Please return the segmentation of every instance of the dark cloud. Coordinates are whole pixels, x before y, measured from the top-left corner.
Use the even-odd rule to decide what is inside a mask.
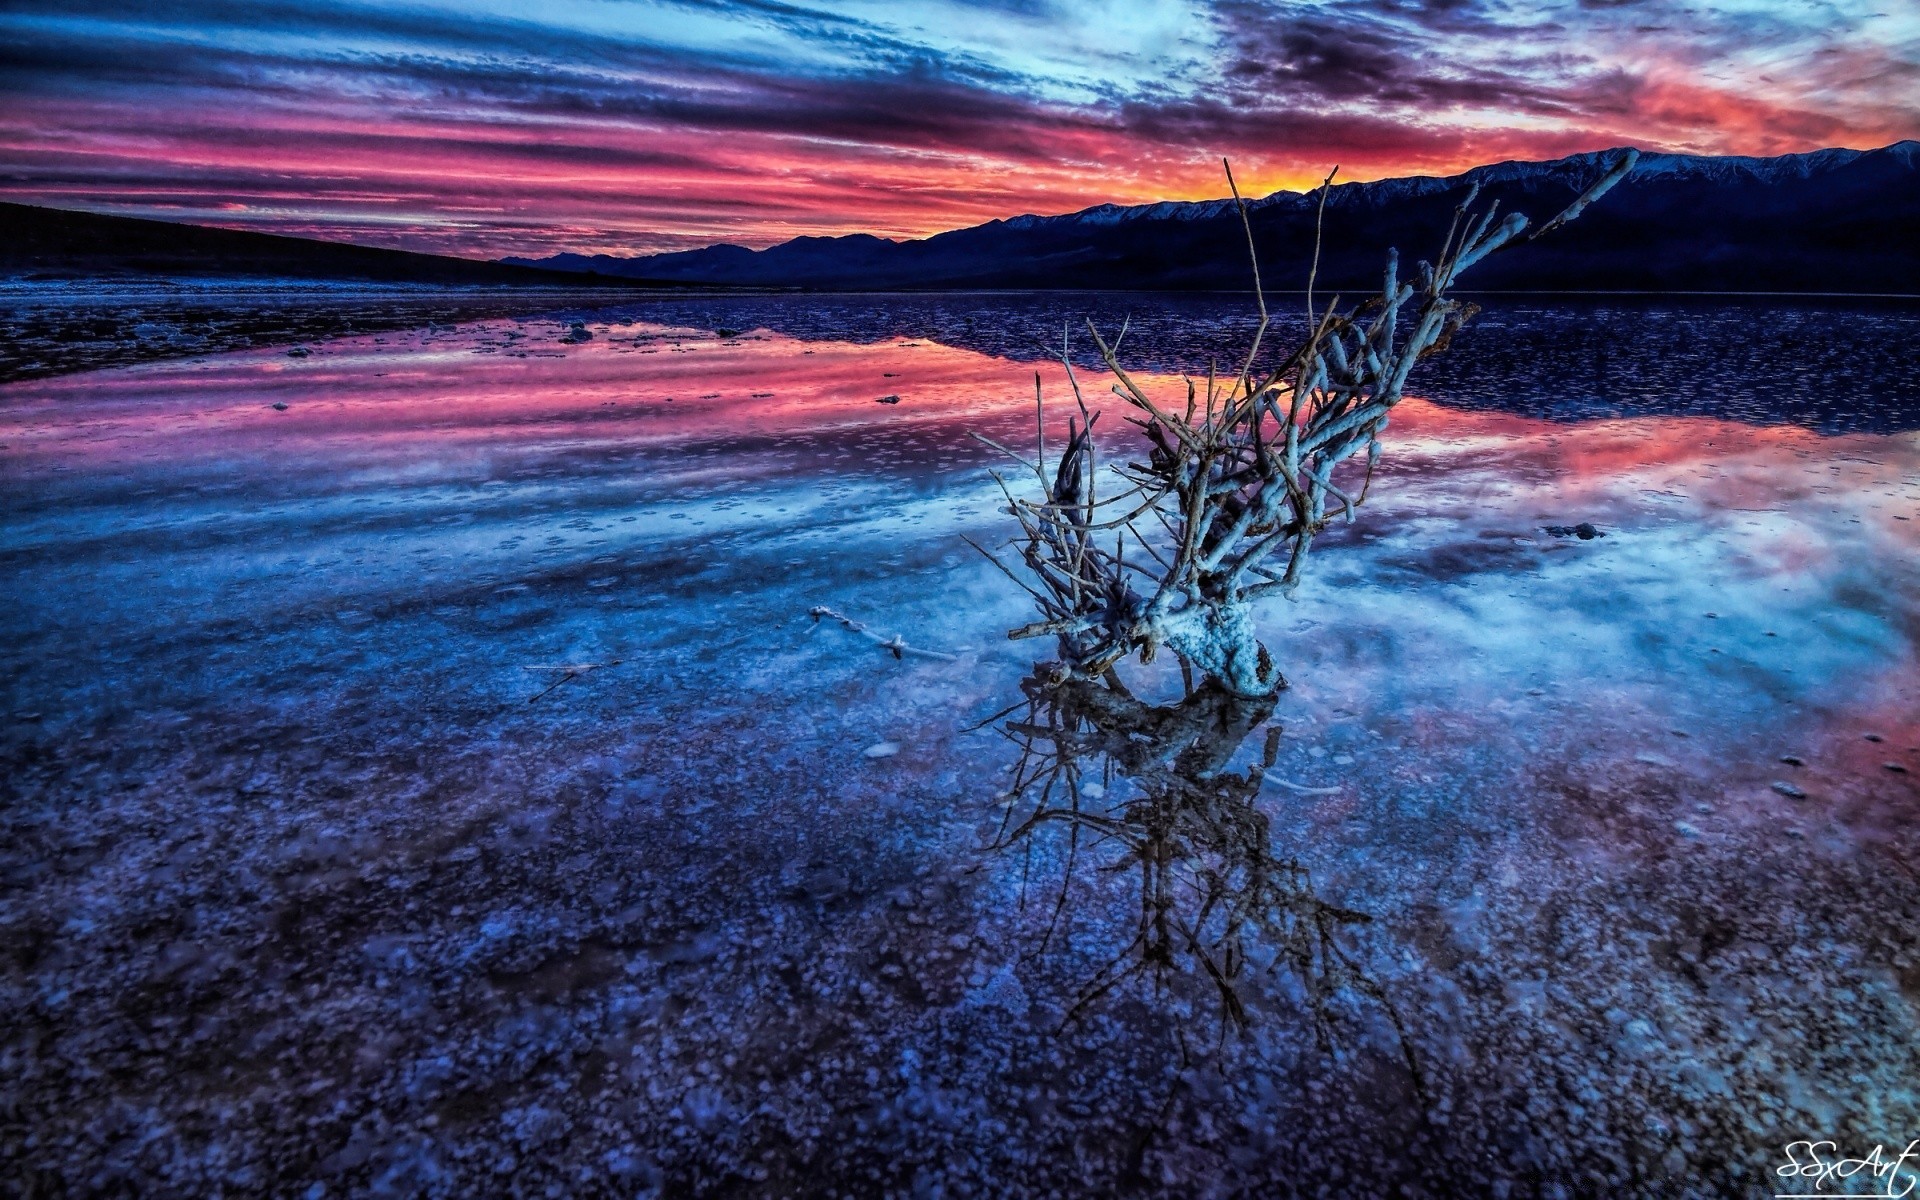
[[[1567,93],[1541,80],[1542,59],[1522,45],[1514,47],[1508,70],[1494,71],[1439,55],[1431,34],[1364,9],[1285,7],[1245,0],[1222,0],[1216,12],[1236,56],[1228,82],[1237,102],[1265,108],[1290,108],[1321,101],[1400,113],[1404,118],[1455,105],[1497,107],[1514,113],[1563,114],[1569,110]],[[1431,6],[1421,12],[1468,13],[1472,0],[1449,0],[1444,8]]]
[[[965,150],[1016,157],[1045,155],[1050,144],[1035,132],[1059,127],[1100,128],[1110,123],[1099,114],[1039,103],[1001,80],[889,43],[874,65],[828,73],[794,74],[723,54],[696,60],[660,47],[615,38],[550,38],[512,23],[460,22],[401,14],[325,13],[268,4],[255,9],[202,0],[161,6],[159,15],[207,26],[249,15],[283,33],[294,29],[327,37],[306,45],[354,47],[373,37],[409,47],[392,53],[316,49],[300,54],[250,49],[256,39],[237,38],[227,47],[172,43],[158,53],[152,40],[129,32],[76,36],[56,30],[17,31],[0,45],[1,95],[57,91],[98,96],[101,88],[236,90],[252,99],[381,96],[438,109],[513,117],[611,118],[727,133],[754,132],[867,142],[914,149]],[[400,109],[392,118],[405,123],[411,113]]]

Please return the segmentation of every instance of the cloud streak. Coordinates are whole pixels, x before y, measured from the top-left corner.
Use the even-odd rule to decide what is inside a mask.
[[[1022,212],[1217,194],[1217,156],[1229,153],[1259,190],[1306,185],[1337,160],[1349,178],[1454,170],[1497,158],[1547,156],[1626,143],[1668,149],[1769,155],[1833,144],[1869,146],[1920,133],[1920,17],[1870,6],[1600,0],[1524,6],[1505,0],[1088,0],[1003,0],[998,5],[739,3],[564,0],[531,21],[517,5],[158,2],[130,17],[124,4],[15,2],[0,11],[0,197],[459,253],[640,252],[730,241],[762,246],[797,234],[867,231],[906,237]]]

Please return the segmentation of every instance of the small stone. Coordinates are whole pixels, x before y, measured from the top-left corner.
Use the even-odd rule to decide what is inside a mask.
[[[1882,743],[1885,739],[1877,733],[1865,733],[1863,738],[1872,743]]]
[[[1552,536],[1562,538],[1575,537],[1581,540],[1590,540],[1607,535],[1590,522],[1583,522],[1576,525],[1557,525],[1543,527]]]
[[[1797,756],[1793,755],[1782,755],[1778,761],[1784,764],[1797,767],[1805,766],[1804,760]]]
[[[275,402],[271,407],[276,411],[286,412],[289,407],[285,402]]]
[[[883,741],[873,744],[862,751],[863,756],[869,759],[882,759],[892,757],[899,753],[900,747],[897,743]]]
[[[294,358],[303,358],[309,356],[310,351],[306,348],[302,346],[294,346],[286,351],[286,356]]]
[[[1883,768],[1888,771],[1898,774],[1907,774],[1908,770],[1903,764],[1889,761],[1882,764]]]
[[[1790,799],[1797,800],[1806,800],[1807,794],[1790,782],[1784,781],[1774,781],[1770,786],[1776,792]]]
[[[878,398],[875,403],[890,405],[896,405],[901,402],[901,398],[898,394],[893,394]]]

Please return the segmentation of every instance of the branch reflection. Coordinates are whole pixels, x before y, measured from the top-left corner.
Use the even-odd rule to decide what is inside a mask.
[[[1398,1013],[1385,991],[1365,970],[1350,932],[1373,918],[1319,898],[1304,864],[1273,849],[1271,823],[1257,801],[1279,748],[1282,726],[1269,722],[1277,698],[1239,696],[1210,680],[1186,688],[1178,702],[1155,704],[1134,695],[1112,671],[1097,682],[1071,678],[1057,664],[1043,663],[1021,682],[1023,697],[1001,729],[1019,747],[995,849],[1023,853],[1023,872],[1031,872],[1037,842],[1064,838],[1062,874],[1056,889],[1034,888],[1050,906],[1036,954],[1055,943],[1088,879],[1128,872],[1138,880],[1138,908],[1124,945],[1074,995],[1067,1017],[1069,1023],[1129,979],[1144,978],[1163,991],[1184,977],[1200,979],[1229,1027],[1250,1023],[1249,989],[1260,975],[1280,974],[1292,980],[1320,1045],[1331,1050],[1341,1023],[1359,1019],[1362,1004],[1377,1008],[1391,1024],[1416,1085],[1421,1077]],[[1241,770],[1232,766],[1238,749],[1265,724],[1259,759]]]

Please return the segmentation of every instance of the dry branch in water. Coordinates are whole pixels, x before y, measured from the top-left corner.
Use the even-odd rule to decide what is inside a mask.
[[[982,438],[1022,462],[1039,483],[1042,499],[1021,499],[1000,479],[1021,532],[1015,543],[1031,582],[1018,579],[1042,609],[1042,619],[1009,632],[1012,639],[1054,635],[1069,678],[1095,681],[1132,653],[1149,662],[1165,646],[1187,670],[1243,696],[1270,696],[1286,683],[1254,628],[1250,602],[1266,594],[1291,594],[1306,567],[1313,537],[1365,501],[1390,415],[1418,361],[1442,351],[1477,308],[1447,295],[1459,277],[1489,255],[1521,240],[1529,221],[1517,212],[1497,221],[1498,204],[1476,214],[1477,183],[1461,203],[1435,265],[1421,261],[1412,282],[1400,279],[1397,251],[1389,250],[1380,292],[1344,310],[1338,297],[1310,317],[1310,335],[1272,369],[1255,373],[1269,319],[1253,263],[1261,319],[1240,371],[1229,379],[1188,380],[1184,399],[1155,400],[1128,374],[1117,355],[1126,327],[1110,342],[1090,321],[1087,328],[1146,442],[1146,459],[1111,469],[1128,486],[1099,498],[1094,423],[1064,346],[1061,353],[1079,416],[1070,418],[1068,442],[1050,466],[1037,376],[1034,459]],[[1638,155],[1630,150],[1534,237],[1574,219],[1630,171]],[[1228,174],[1252,251],[1251,218]],[[1364,453],[1364,467],[1335,472]]]
[[[1040,499],[1023,499],[996,473],[1021,532],[1015,541],[1025,573],[988,556],[1036,600],[1042,619],[1009,631],[1010,638],[1055,637],[1060,661],[1039,664],[1022,686],[1024,714],[1003,727],[1021,750],[1007,791],[998,848],[1031,850],[1043,830],[1065,836],[1064,872],[1041,948],[1064,919],[1080,860],[1096,858],[1099,878],[1121,869],[1138,874],[1139,902],[1131,936],[1077,996],[1069,1018],[1129,979],[1191,960],[1210,982],[1231,1025],[1249,1019],[1241,984],[1254,973],[1283,969],[1296,979],[1317,1033],[1328,1042],[1342,997],[1371,998],[1393,1027],[1415,1089],[1423,1087],[1418,1061],[1397,1012],[1345,936],[1368,917],[1319,898],[1302,863],[1275,853],[1257,794],[1267,782],[1310,795],[1332,791],[1269,777],[1281,729],[1270,725],[1260,765],[1229,770],[1236,748],[1271,715],[1284,679],[1254,631],[1252,603],[1263,595],[1293,592],[1316,534],[1365,501],[1388,421],[1416,362],[1443,349],[1476,309],[1447,295],[1459,275],[1525,233],[1525,217],[1473,212],[1477,186],[1457,210],[1436,266],[1421,262],[1414,283],[1399,279],[1397,254],[1389,250],[1381,292],[1355,307],[1309,305],[1309,336],[1274,367],[1255,374],[1269,322],[1256,261],[1252,271],[1262,317],[1237,375],[1187,382],[1186,397],[1170,402],[1151,397],[1118,360],[1126,327],[1111,342],[1089,321],[1088,330],[1145,440],[1145,459],[1107,470],[1122,482],[1104,497],[1090,412],[1064,343],[1060,355],[1078,409],[1057,459],[1048,460],[1040,379],[1036,376],[1033,458],[985,437],[979,439],[1022,463],[1039,485]],[[1130,693],[1116,667],[1133,653],[1150,662],[1163,646],[1179,659],[1186,693],[1176,704],[1151,705]],[[1629,151],[1541,232],[1571,220],[1630,171],[1637,156]],[[1253,255],[1252,225],[1228,171]]]

